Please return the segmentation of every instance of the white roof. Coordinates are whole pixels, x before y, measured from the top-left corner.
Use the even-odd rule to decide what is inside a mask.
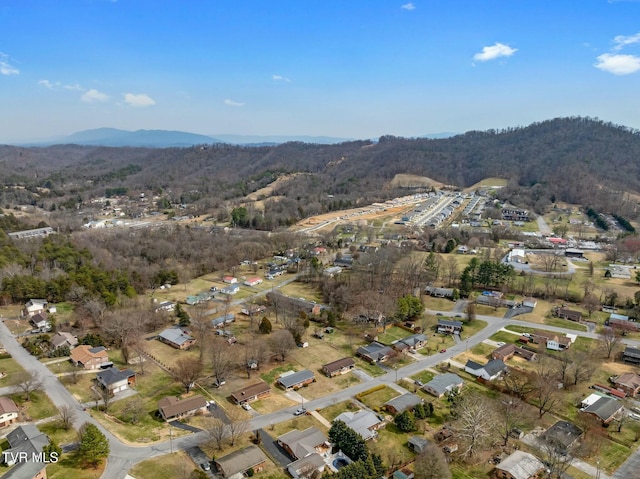
[[[539,471],[544,468],[543,463],[533,455],[523,451],[515,451],[498,465],[496,469],[508,472],[515,479],[529,479],[535,475]]]
[[[581,401],[582,408],[583,407],[587,407],[593,404],[605,395],[596,393],[593,393]]]

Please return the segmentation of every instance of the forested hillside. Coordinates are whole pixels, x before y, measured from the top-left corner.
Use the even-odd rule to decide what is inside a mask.
[[[18,203],[37,204],[48,208],[82,202],[116,188],[132,191],[170,191],[176,199],[185,203],[199,203],[203,209],[219,206],[224,201],[239,198],[264,186],[285,173],[304,172],[282,185],[274,194],[286,199],[285,204],[270,206],[284,208],[301,207],[311,213],[332,208],[326,196],[353,204],[387,198],[403,191],[389,189],[389,182],[398,172],[426,176],[445,183],[465,187],[487,177],[502,177],[511,180],[505,193],[517,201],[539,209],[555,199],[571,202],[596,204],[605,211],[613,193],[624,191],[640,192],[640,134],[627,128],[585,118],[563,118],[500,131],[470,132],[447,139],[408,139],[386,136],[377,143],[357,141],[333,145],[293,143],[264,147],[242,147],[223,145],[203,147],[158,149],[90,147],[65,145],[43,148],[0,147],[0,181],[5,185],[2,204]]]

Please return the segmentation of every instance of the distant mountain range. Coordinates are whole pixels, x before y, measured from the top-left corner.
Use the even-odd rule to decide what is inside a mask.
[[[131,131],[113,128],[99,128],[80,131],[67,136],[46,140],[22,143],[21,146],[37,146],[42,147],[63,144],[70,144],[90,146],[125,147],[147,147],[156,148],[179,147],[189,147],[194,145],[205,144],[223,143],[248,146],[271,146],[291,142],[300,142],[310,144],[337,144],[355,140],[351,138],[346,138],[323,136],[291,136],[285,135],[271,136],[222,134],[210,136],[171,130],[141,130]],[[448,138],[456,134],[445,132],[424,135],[420,138]]]
[[[335,144],[349,141],[351,139],[322,136],[266,136],[244,135],[220,135],[210,136],[171,130],[141,130],[131,131],[112,128],[99,128],[77,132],[70,135],[49,140],[25,143],[22,146],[49,146],[61,144],[71,144],[91,146],[126,147],[150,147],[154,148],[185,147],[201,144],[228,143],[228,144],[258,146],[275,145],[294,141],[313,144]]]

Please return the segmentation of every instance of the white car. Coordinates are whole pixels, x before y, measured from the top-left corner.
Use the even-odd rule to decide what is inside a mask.
[[[246,403],[242,403],[242,408],[248,411],[252,409],[249,403],[245,402]]]
[[[294,416],[299,416],[305,414],[306,414],[307,411],[306,408],[299,408],[294,412]]]
[[[498,347],[504,346],[505,344],[505,342],[498,342],[496,343]]]

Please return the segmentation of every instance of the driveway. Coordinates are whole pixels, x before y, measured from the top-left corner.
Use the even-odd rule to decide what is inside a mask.
[[[264,429],[259,429],[258,433],[260,437],[262,446],[271,459],[285,469],[290,463],[294,461],[281,446],[278,445],[276,440]]]
[[[199,432],[203,431],[202,429],[186,424],[180,421],[174,420],[176,421],[173,421],[169,422],[170,425],[183,430],[196,433]]]
[[[198,467],[201,470],[206,473],[208,477],[216,478],[219,477],[212,472],[215,467],[210,457],[205,454],[199,446],[185,448],[185,451]],[[201,465],[206,463],[210,466],[210,471],[204,471]]]

